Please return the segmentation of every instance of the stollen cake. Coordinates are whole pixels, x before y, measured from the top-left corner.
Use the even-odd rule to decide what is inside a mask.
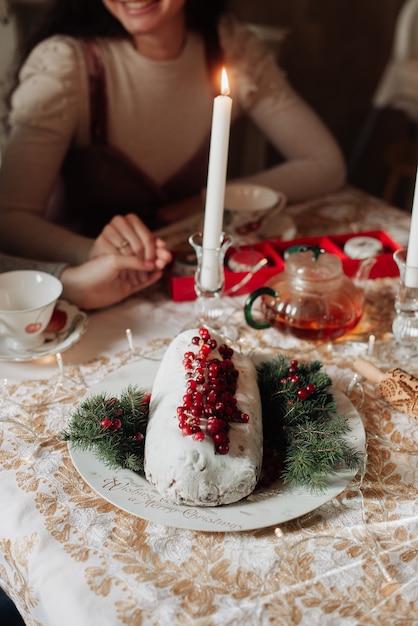
[[[170,502],[183,505],[212,506],[235,502],[247,496],[254,490],[261,470],[263,446],[261,403],[255,366],[250,359],[227,346],[219,335],[202,328],[184,331],[173,340],[164,356],[156,376],[151,395],[150,410],[145,442],[145,474],[148,481]]]

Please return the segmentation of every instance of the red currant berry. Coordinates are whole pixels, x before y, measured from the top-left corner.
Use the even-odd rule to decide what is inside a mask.
[[[208,366],[208,374],[210,378],[216,378],[219,372],[219,362],[213,361],[211,361]]]
[[[226,443],[220,443],[215,446],[216,452],[222,455],[228,454],[229,450],[229,445]]]
[[[190,412],[193,417],[197,417],[198,419],[201,415],[202,413],[202,407],[200,406],[195,405],[190,408]]]
[[[207,404],[212,405],[213,405],[216,403],[217,399],[217,395],[215,391],[213,390],[212,390],[207,394],[206,399]]]
[[[203,327],[202,326],[199,330],[199,334],[201,338],[205,341],[210,339],[210,334],[207,328]]]
[[[200,351],[201,355],[203,356],[207,356],[211,352],[211,348],[209,344],[205,344],[201,346]]]
[[[297,395],[301,400],[305,400],[309,395],[309,391],[305,388],[301,388],[297,390]]]
[[[192,404],[192,398],[191,394],[185,394],[182,399],[183,401],[183,406],[186,408],[190,408],[190,407]]]
[[[223,429],[226,428],[227,424],[224,420],[217,418],[212,418],[208,420],[206,428],[208,434],[213,435]]]
[[[213,435],[213,439],[216,444],[224,443],[228,443],[229,441],[229,439],[227,435],[224,431],[221,430]]]

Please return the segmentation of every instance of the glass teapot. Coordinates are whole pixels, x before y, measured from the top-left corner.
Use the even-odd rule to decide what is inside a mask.
[[[285,333],[289,333],[302,339],[313,340],[333,340],[354,328],[362,316],[364,303],[364,286],[376,258],[372,257],[364,260],[359,267],[355,279],[350,279],[344,274],[341,260],[335,254],[329,253],[317,246],[298,246],[287,251],[286,266],[283,272],[271,278],[266,285],[252,292],[247,299],[244,308],[246,322],[253,328],[260,329],[271,326]],[[264,321],[257,321],[253,318],[252,307],[255,300],[262,295]]]

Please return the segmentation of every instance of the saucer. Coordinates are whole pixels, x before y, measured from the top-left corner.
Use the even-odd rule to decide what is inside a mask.
[[[63,311],[67,316],[64,327],[57,332],[48,332],[44,334],[44,342],[38,347],[25,350],[16,350],[7,346],[4,338],[0,336],[0,361],[29,361],[38,359],[45,356],[65,351],[79,341],[87,326],[88,316],[73,305],[64,300],[58,300],[55,310]]]

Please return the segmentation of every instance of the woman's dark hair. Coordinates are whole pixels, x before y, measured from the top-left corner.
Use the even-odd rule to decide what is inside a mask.
[[[17,66],[13,83],[8,94],[7,101],[10,107],[10,98],[18,82],[18,74],[25,60],[33,48],[43,40],[57,34],[71,36],[77,38],[93,38],[97,37],[118,38],[126,38],[130,36],[118,20],[108,11],[102,0],[49,0],[45,15],[38,29],[24,42],[20,51],[21,58]],[[218,38],[217,25],[220,15],[226,10],[227,0],[185,0],[186,28],[201,33],[204,38],[209,70],[221,64],[222,56]]]
[[[117,38],[124,38],[130,36],[117,19],[110,13],[101,0],[50,0],[44,21],[39,28],[25,45],[22,51],[24,60],[36,44],[48,37],[58,34],[67,35],[79,38],[106,37]],[[219,16],[226,10],[227,0],[185,0],[186,22],[188,29],[200,32],[204,37],[208,50],[215,54],[219,45],[217,35],[217,24]]]
[[[186,25],[189,30],[195,31],[201,33],[204,37],[209,68],[219,67],[222,63],[223,57],[219,42],[217,27],[218,20],[221,14],[225,12],[227,4],[227,0],[186,0],[185,6],[186,14]]]

